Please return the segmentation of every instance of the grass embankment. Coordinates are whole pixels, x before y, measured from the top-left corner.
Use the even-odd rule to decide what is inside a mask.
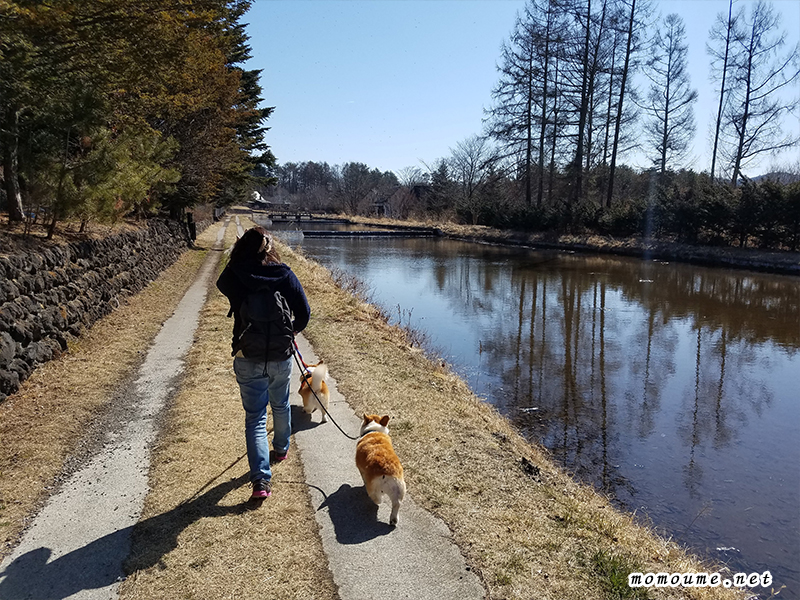
[[[71,342],[67,351],[58,359],[39,366],[17,392],[0,405],[0,542],[0,556],[5,556],[24,527],[30,514],[37,509],[59,484],[70,467],[68,457],[76,461],[93,447],[92,424],[98,421],[115,391],[143,360],[144,353],[163,323],[171,314],[191,283],[206,254],[203,250],[188,251],[144,290],[123,302],[121,307],[99,321],[79,338]]]
[[[544,450],[526,442],[499,413],[475,396],[463,380],[412,347],[403,331],[389,324],[379,310],[337,287],[329,271],[295,253],[285,252],[283,257],[302,281],[312,307],[312,319],[305,333],[319,355],[328,363],[339,388],[356,411],[392,415],[392,437],[405,469],[409,492],[415,500],[442,518],[453,531],[454,538],[474,570],[480,574],[492,598],[644,598],[733,598],[741,595],[732,590],[667,588],[636,593],[626,585],[629,572],[708,572],[710,568],[675,545],[634,522],[633,518],[614,509],[607,500],[589,487],[577,483],[552,463]]]

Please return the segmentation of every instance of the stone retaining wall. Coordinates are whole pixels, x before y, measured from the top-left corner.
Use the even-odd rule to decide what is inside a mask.
[[[120,299],[140,291],[162,271],[173,263],[190,244],[186,225],[175,221],[151,220],[146,228],[97,240],[88,240],[9,255],[0,256],[0,402],[16,391],[37,365],[56,357],[67,348],[67,341],[119,306]],[[197,222],[198,233],[211,222]]]

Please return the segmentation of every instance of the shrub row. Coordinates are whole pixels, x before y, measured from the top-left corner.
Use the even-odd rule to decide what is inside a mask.
[[[800,246],[800,181],[786,185],[768,179],[760,181],[745,180],[737,187],[711,181],[706,174],[682,172],[668,174],[659,181],[646,182],[645,175],[633,177],[626,188],[626,193],[609,207],[603,206],[596,198],[569,203],[562,196],[556,201],[528,207],[518,203],[489,198],[480,206],[477,223],[496,227],[532,231],[556,231],[593,232],[614,236],[647,236],[696,244],[798,250]],[[468,215],[459,214],[464,221]]]

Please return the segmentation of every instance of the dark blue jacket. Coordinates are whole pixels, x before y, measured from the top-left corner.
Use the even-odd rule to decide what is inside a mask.
[[[232,346],[236,354],[236,346],[242,332],[243,324],[240,312],[241,304],[247,296],[255,292],[273,295],[277,291],[284,297],[293,315],[292,328],[295,333],[302,331],[308,323],[310,316],[310,309],[303,289],[296,276],[287,265],[271,263],[264,265],[257,259],[228,264],[216,282],[217,287],[228,299],[230,303],[229,317],[233,313],[234,323]],[[269,356],[268,360],[280,360],[283,356]],[[288,352],[285,357],[291,355],[291,347],[283,349]]]

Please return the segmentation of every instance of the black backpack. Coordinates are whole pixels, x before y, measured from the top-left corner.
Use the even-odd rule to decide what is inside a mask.
[[[283,295],[278,291],[264,289],[247,295],[239,308],[239,315],[241,322],[241,333],[233,345],[233,355],[241,351],[244,358],[272,361],[284,360],[292,356],[294,350],[293,343],[292,313]]]

